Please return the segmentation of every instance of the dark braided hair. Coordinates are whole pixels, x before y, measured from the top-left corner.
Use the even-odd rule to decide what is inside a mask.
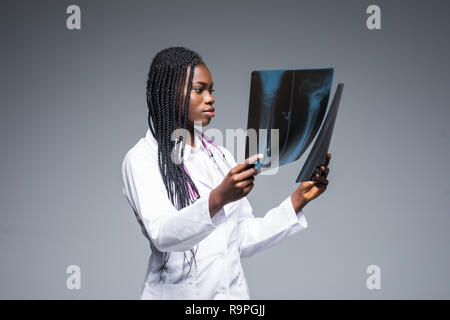
[[[183,160],[186,139],[184,135],[176,141],[171,140],[172,133],[178,128],[188,130],[191,126],[188,120],[188,113],[191,89],[195,66],[203,62],[198,53],[183,47],[171,47],[158,52],[153,59],[148,75],[147,86],[148,123],[151,131],[158,143],[158,161],[162,178],[165,185],[168,197],[174,206],[179,210],[194,202],[197,198],[192,197],[187,184],[189,184],[198,197],[199,193],[197,188],[189,175],[185,170]],[[180,150],[181,162],[176,163],[171,159],[172,150]],[[186,96],[183,105],[183,92],[187,70],[190,65]],[[159,271],[161,276],[161,272],[166,269],[166,264],[169,258],[170,252],[164,252],[164,261]],[[189,265],[189,275],[192,265],[192,258],[195,262],[195,249],[190,249],[192,256]],[[186,251],[183,256],[186,260]],[[184,104],[184,115],[182,108]]]

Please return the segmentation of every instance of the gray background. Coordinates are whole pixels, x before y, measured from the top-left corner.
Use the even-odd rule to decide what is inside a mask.
[[[331,147],[330,184],[326,192],[304,209],[309,227],[276,246],[243,261],[252,299],[411,299],[450,298],[449,215],[450,194],[448,166],[449,152],[449,61],[450,1],[275,1],[97,1],[9,1],[2,4],[1,17],[0,215],[0,299],[135,299],[139,297],[150,249],[122,192],[120,167],[125,154],[146,132],[145,80],[151,60],[158,51],[169,46],[186,46],[199,52],[211,70],[215,84],[216,113],[211,128],[246,128],[251,70],[258,69],[335,67],[333,93],[339,80],[345,86]],[[281,168],[277,176],[259,176],[249,199],[257,216],[261,216],[288,196],[296,188],[295,179],[305,158]],[[81,8],[82,30],[66,29],[66,7],[77,3]],[[66,290],[66,267],[72,264],[81,266],[81,290]],[[380,5],[382,30],[366,29],[366,8],[371,4]],[[366,269],[371,263],[381,267],[381,290],[368,290]]]

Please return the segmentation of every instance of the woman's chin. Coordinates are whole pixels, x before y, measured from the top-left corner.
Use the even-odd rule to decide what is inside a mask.
[[[201,120],[202,126],[206,126],[210,124],[211,120],[211,118],[209,117],[205,117],[207,118],[204,118]]]
[[[205,126],[209,125],[211,121],[211,117],[203,117],[199,119],[194,121],[194,122],[190,124],[196,126],[202,125],[200,126]]]

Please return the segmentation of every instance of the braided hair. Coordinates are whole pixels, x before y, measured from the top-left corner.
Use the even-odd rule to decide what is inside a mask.
[[[179,210],[194,202],[198,198],[193,198],[188,183],[197,196],[199,194],[198,190],[184,166],[183,158],[186,140],[183,136],[177,141],[172,140],[172,133],[177,129],[185,129],[184,132],[189,129],[188,116],[189,103],[195,66],[203,62],[198,53],[183,47],[169,47],[157,53],[153,59],[148,75],[147,86],[148,124],[151,131],[158,143],[158,161],[161,175],[166,188],[167,194],[173,205]],[[175,147],[181,147],[181,160],[177,162],[172,161],[171,154]],[[167,269],[166,264],[169,258],[170,252],[164,252],[164,260],[159,272],[161,278],[161,271]],[[183,105],[183,91],[188,67],[190,67],[186,95]],[[189,262],[189,275],[192,265],[192,261],[195,257],[196,250],[190,249],[192,256]],[[183,258],[186,259],[186,251]],[[181,146],[177,143],[181,141]]]

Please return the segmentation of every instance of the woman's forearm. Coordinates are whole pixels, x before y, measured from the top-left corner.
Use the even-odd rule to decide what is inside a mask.
[[[223,205],[219,195],[216,189],[215,189],[211,191],[209,195],[209,210],[211,218],[218,212],[223,208]]]
[[[297,188],[291,195],[291,201],[294,209],[297,214],[307,203],[307,202],[303,196],[302,195],[299,189]]]

